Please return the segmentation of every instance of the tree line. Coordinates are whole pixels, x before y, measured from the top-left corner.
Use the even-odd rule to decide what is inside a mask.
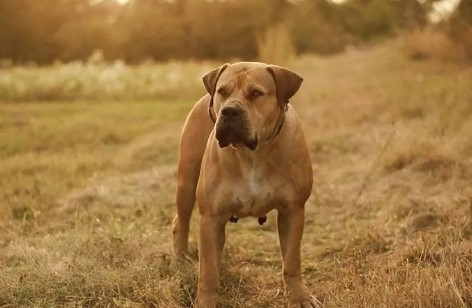
[[[85,60],[96,50],[101,50],[106,60],[122,59],[132,64],[149,59],[160,61],[172,59],[227,59],[238,58],[252,60],[258,57],[258,40],[272,25],[283,24],[288,30],[297,53],[312,52],[325,54],[343,51],[347,45],[354,45],[392,35],[401,29],[425,26],[434,0],[421,1],[413,0],[348,0],[341,4],[336,4],[329,0],[301,0],[297,1],[279,0],[216,0],[212,1],[196,0],[130,0],[124,6],[113,0],[0,0],[0,59],[10,59],[15,63],[33,62],[43,64],[59,61]],[[472,18],[471,0],[463,0],[452,19],[451,34],[461,40],[462,31],[469,31]]]

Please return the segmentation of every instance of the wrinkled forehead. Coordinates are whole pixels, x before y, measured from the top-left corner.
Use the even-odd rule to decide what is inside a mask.
[[[231,65],[227,67],[218,80],[218,84],[233,84],[234,86],[241,87],[248,83],[255,84],[262,86],[268,90],[275,89],[275,82],[273,77],[267,69],[267,64],[259,63],[256,62],[252,63],[243,63],[245,62]]]

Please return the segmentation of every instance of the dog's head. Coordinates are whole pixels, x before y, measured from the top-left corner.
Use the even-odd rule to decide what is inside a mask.
[[[203,82],[207,91],[212,97],[215,111],[217,115],[216,128],[216,137],[220,147],[225,147],[231,144],[234,147],[245,146],[252,150],[256,149],[260,141],[269,139],[277,129],[278,120],[283,112],[285,112],[288,101],[298,90],[303,79],[295,73],[283,67],[254,62],[242,62],[233,64],[226,64],[203,75]]]

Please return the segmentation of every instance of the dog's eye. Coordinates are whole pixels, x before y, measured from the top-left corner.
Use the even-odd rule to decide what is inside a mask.
[[[251,91],[251,96],[256,97],[262,96],[264,94],[260,91],[258,90],[255,90]]]
[[[224,88],[221,88],[217,90],[218,94],[223,95],[221,96],[226,96],[227,92]]]

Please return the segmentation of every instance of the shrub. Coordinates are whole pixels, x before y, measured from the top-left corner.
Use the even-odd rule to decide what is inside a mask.
[[[416,60],[429,59],[433,59],[445,61],[459,61],[464,59],[465,55],[463,47],[454,42],[454,41],[443,32],[432,26],[421,28],[417,28],[408,33],[403,36],[403,47],[404,51],[409,58]]]

